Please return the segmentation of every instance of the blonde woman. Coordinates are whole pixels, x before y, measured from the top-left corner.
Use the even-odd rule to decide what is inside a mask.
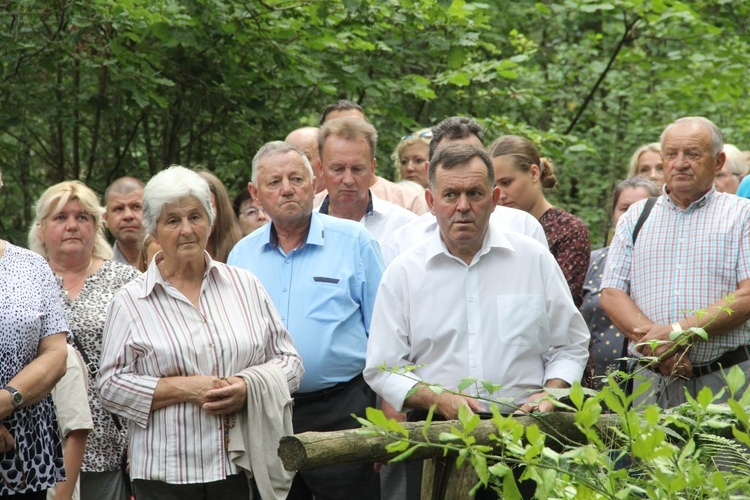
[[[627,178],[640,177],[649,179],[660,187],[664,184],[664,180],[663,167],[661,155],[661,144],[657,142],[640,146],[632,155],[629,162],[629,168]]]
[[[429,160],[429,147],[430,141],[433,135],[431,129],[426,128],[405,136],[400,141],[391,157],[394,160],[397,171],[401,180],[413,181],[426,189],[428,187],[427,170],[427,164]]]
[[[52,186],[45,191],[35,205],[35,219],[29,234],[29,248],[46,258],[57,277],[59,291],[76,346],[89,368],[89,376],[94,380],[98,369],[102,347],[102,338],[108,303],[121,287],[141,274],[134,267],[110,260],[114,253],[104,236],[102,218],[104,211],[95,192],[79,181],[67,181]],[[94,422],[94,430],[89,434],[82,466],[80,489],[82,498],[129,499],[129,486],[122,467],[127,439],[123,422],[103,408],[94,385],[90,383],[88,391],[89,404]]]

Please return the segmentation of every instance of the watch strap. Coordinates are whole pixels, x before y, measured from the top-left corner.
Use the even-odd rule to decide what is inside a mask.
[[[13,405],[14,405],[16,409],[20,408],[23,402],[23,398],[22,394],[18,390],[11,386],[7,385],[1,389],[7,390],[11,395],[11,401]]]

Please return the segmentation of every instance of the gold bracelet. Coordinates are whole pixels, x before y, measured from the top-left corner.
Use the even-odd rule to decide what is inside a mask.
[[[674,323],[673,322],[671,326],[673,332],[681,332],[684,330],[678,321]]]

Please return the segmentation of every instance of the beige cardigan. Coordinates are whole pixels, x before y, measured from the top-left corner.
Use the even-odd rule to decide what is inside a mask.
[[[293,401],[290,395],[286,375],[280,367],[273,363],[266,363],[248,368],[237,375],[245,380],[247,387],[247,398],[246,411],[239,411],[234,427],[229,429],[229,439],[228,452],[231,461],[246,472],[248,479],[253,477],[263,500],[285,499],[290,489],[295,473],[284,469],[277,452],[279,442],[282,436],[293,434],[292,417],[292,409]]]

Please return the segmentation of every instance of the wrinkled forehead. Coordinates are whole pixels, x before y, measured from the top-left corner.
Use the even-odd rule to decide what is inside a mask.
[[[691,148],[695,149],[710,150],[711,146],[711,134],[707,127],[698,123],[681,123],[671,126],[665,135],[663,143],[663,149],[675,150]]]
[[[258,163],[258,179],[267,177],[283,175],[289,173],[304,173],[307,177],[309,173],[307,166],[301,156],[296,151],[289,151],[274,153],[265,157]]]

